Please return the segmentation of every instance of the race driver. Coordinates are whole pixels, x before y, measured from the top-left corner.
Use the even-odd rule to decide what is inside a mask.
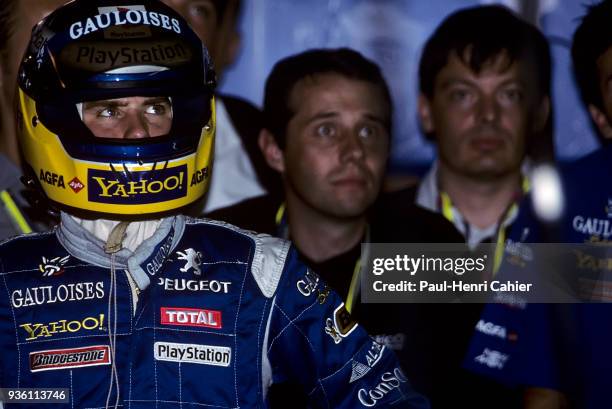
[[[179,212],[205,194],[211,171],[211,151],[215,130],[214,101],[214,74],[207,51],[182,18],[160,2],[143,0],[76,0],[55,11],[35,27],[18,78],[19,140],[30,185],[39,189],[53,205],[61,209],[61,224],[52,232],[17,237],[0,245],[1,290],[0,301],[0,386],[6,388],[65,388],[67,400],[52,407],[79,408],[236,408],[267,407],[266,393],[272,382],[289,381],[301,383],[313,407],[355,408],[366,407],[428,408],[427,401],[413,391],[391,351],[370,339],[348,314],[339,298],[298,260],[289,242],[242,231],[223,223],[184,217]],[[39,402],[19,403],[20,408],[39,407]]]

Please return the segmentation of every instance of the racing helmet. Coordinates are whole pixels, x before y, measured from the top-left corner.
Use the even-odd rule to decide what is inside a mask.
[[[113,218],[136,218],[167,213],[192,204],[204,195],[208,188],[215,130],[214,96],[215,75],[208,52],[198,37],[181,16],[159,1],[145,0],[76,0],[59,8],[35,26],[19,70],[17,108],[18,136],[26,179],[44,194],[54,207],[79,215]],[[168,97],[172,106],[172,124],[168,133],[161,136],[137,139],[114,139],[95,136],[84,124],[77,108],[82,102],[131,97]]]

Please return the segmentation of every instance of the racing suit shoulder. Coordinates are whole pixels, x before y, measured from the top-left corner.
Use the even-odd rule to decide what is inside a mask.
[[[28,265],[30,260],[37,265],[41,259],[36,257],[40,252],[41,249],[45,249],[45,256],[51,257],[54,253],[65,254],[66,252],[56,239],[54,230],[46,232],[25,234],[13,237],[0,242],[0,263],[2,267],[2,272],[7,272],[24,269],[24,266]]]
[[[413,390],[407,378],[402,371],[393,351],[376,342],[352,319],[340,297],[300,261],[296,251],[291,250],[286,260],[284,272],[273,300],[264,343],[264,354],[271,372],[271,383],[286,382],[302,385],[310,403],[314,407],[348,408],[369,407],[429,408],[427,400]]]
[[[0,251],[9,246],[16,246],[21,244],[25,242],[30,242],[34,240],[53,239],[55,233],[55,229],[44,232],[36,232],[23,234],[14,236],[0,241]]]
[[[204,237],[214,242],[215,251],[223,252],[235,252],[240,245],[252,247],[251,273],[263,295],[268,298],[273,296],[278,286],[291,245],[288,241],[265,234],[259,234],[253,231],[245,230],[225,222],[208,219],[199,219],[187,218],[186,224],[192,226],[209,231],[202,233]],[[226,242],[232,245],[224,245]]]

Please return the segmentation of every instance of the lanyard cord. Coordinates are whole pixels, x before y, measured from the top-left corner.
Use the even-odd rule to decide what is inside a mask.
[[[530,184],[528,179],[522,176],[521,186],[521,190],[515,194],[513,201],[509,203],[509,204],[501,215],[497,225],[496,232],[494,236],[495,244],[493,271],[493,276],[498,272],[503,256],[505,240],[506,240],[506,230],[503,223],[509,215],[517,211],[518,211],[518,205],[523,197],[530,189]],[[452,201],[447,193],[443,191],[440,191],[439,196],[440,210],[443,216],[452,223],[454,224],[454,218]],[[466,230],[469,238],[469,224],[466,222]]]
[[[353,307],[356,303],[360,293],[360,285],[361,260],[364,259],[364,265],[367,265],[370,249],[370,230],[369,225],[366,225],[365,245],[361,256],[357,260],[354,267],[345,303],[345,307],[348,312],[351,313]],[[289,228],[285,215],[286,205],[283,201],[278,209],[275,216],[275,220],[277,227],[277,231],[279,236],[285,239],[289,239]]]
[[[285,240],[289,240],[289,235],[288,224],[285,215],[286,206],[285,202],[282,202],[277,210],[275,217],[275,222],[277,229],[277,235]]]
[[[362,265],[366,266],[368,265],[370,249],[370,230],[369,225],[366,225],[366,233],[364,245],[362,248],[363,252],[356,262],[354,268],[345,305],[346,310],[351,313],[355,304],[357,303],[360,291]]]
[[[19,230],[23,234],[32,232],[32,229],[27,222],[24,216],[7,190],[2,190],[0,193],[0,198],[5,208],[7,213],[12,220],[14,224]]]

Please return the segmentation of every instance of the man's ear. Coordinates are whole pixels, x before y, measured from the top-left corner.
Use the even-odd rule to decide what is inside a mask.
[[[594,105],[590,104],[588,107],[588,109],[592,119],[593,120],[602,136],[607,139],[612,139],[612,126],[606,114]]]
[[[258,138],[258,144],[265,158],[268,165],[272,168],[280,173],[283,173],[285,169],[284,156],[283,151],[279,147],[272,133],[264,128],[260,132]]]
[[[433,122],[432,114],[431,103],[427,97],[422,93],[420,93],[418,99],[418,112],[421,128],[425,134],[430,134],[434,132],[435,128]]]

